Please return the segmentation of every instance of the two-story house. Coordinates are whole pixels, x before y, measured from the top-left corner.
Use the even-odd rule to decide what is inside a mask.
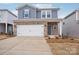
[[[12,33],[13,31],[13,20],[17,18],[16,15],[13,14],[13,13],[6,9],[0,9],[0,33]]]
[[[58,19],[58,12],[59,8],[37,8],[33,6],[29,5],[25,4],[27,5],[22,6],[17,8],[18,14],[18,19],[14,21],[14,34],[17,36],[40,36],[41,37],[55,35],[62,35],[62,19]]]
[[[79,38],[79,10],[76,10],[74,11],[65,17],[63,21],[63,35],[65,36],[74,37],[72,38],[76,37],[74,38]]]

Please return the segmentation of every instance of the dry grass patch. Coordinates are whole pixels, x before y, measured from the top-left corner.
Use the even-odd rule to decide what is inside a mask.
[[[0,36],[0,40],[2,40],[12,37],[12,36],[7,35],[3,34],[1,35]]]
[[[79,40],[69,39],[46,39],[48,43],[79,43]]]
[[[50,47],[53,54],[58,55],[78,55],[79,53],[79,41],[78,40],[68,39],[46,39]]]
[[[0,35],[0,40],[6,39],[7,37],[7,35]]]

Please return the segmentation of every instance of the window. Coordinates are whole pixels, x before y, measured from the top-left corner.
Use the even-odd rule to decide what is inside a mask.
[[[41,13],[41,18],[51,18],[51,11],[49,10],[43,10]]]
[[[24,18],[29,18],[29,9],[25,9],[24,12]]]
[[[45,18],[46,16],[46,14],[44,10],[42,13],[42,18]]]
[[[47,18],[50,18],[51,16],[51,12],[49,11],[47,11]]]

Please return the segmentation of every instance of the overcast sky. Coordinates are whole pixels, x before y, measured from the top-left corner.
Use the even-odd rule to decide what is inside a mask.
[[[65,17],[67,15],[72,12],[76,9],[79,9],[79,4],[78,3],[72,4],[74,3],[52,3],[50,4],[32,4],[35,6],[41,8],[51,8],[49,7],[56,8],[60,8],[59,12],[58,13],[58,17],[61,18]],[[17,3],[9,3],[5,4],[1,3],[3,4],[0,3],[0,9],[8,9],[13,12],[13,13],[17,15],[17,10],[16,9],[18,5],[21,5]]]

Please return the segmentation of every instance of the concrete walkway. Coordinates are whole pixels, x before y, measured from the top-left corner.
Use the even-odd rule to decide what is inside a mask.
[[[0,54],[3,55],[51,55],[52,54],[49,47],[44,38],[34,37],[14,37],[12,38],[7,39],[3,40],[0,40]]]

